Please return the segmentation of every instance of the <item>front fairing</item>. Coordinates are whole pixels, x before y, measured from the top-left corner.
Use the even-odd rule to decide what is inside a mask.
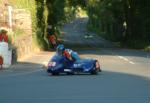
[[[70,68],[71,70],[70,66],[71,66],[73,62],[70,61],[63,56],[59,55],[56,53],[51,59],[48,64],[48,68],[50,71],[54,71],[63,72],[65,68],[69,68],[68,69]],[[55,65],[51,65],[51,62],[53,64],[54,62]]]

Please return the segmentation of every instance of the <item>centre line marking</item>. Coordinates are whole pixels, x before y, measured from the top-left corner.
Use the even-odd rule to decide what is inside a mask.
[[[122,56],[116,56],[119,58],[130,63],[131,64],[135,64],[135,63],[126,58]]]

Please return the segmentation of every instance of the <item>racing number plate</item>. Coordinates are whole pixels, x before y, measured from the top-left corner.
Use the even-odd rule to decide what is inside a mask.
[[[56,62],[49,62],[48,66],[56,66]]]
[[[74,64],[73,66],[76,68],[81,67],[81,64]]]

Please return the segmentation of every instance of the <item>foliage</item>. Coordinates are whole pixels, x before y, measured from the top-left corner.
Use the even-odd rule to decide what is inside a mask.
[[[86,0],[80,1],[82,0],[46,0],[46,5],[48,12],[48,17],[47,24],[50,25],[54,26],[53,29],[57,26],[58,26],[66,22],[67,21],[69,21],[73,19],[74,17],[75,19],[75,14],[77,9],[79,6],[79,5],[84,8],[84,4],[86,4],[82,2]]]
[[[150,46],[146,46],[148,47],[145,47],[145,51],[150,51]]]
[[[44,5],[44,1],[42,0],[36,0],[36,35],[34,37],[35,40],[40,48],[40,49],[44,49],[44,51],[47,47],[47,43],[44,38],[45,36],[45,30],[46,24],[45,26],[46,22],[45,24],[45,18],[44,9],[45,9]]]
[[[150,10],[150,1],[148,0],[9,0],[10,4],[18,8],[25,8],[31,11],[32,17],[32,21],[33,37],[34,39],[41,48],[47,48],[48,44],[47,40],[46,40],[48,32],[47,31],[47,25],[52,25],[51,34],[55,34],[59,33],[59,31],[58,27],[66,22],[67,22],[75,18],[77,11],[80,7],[85,10],[86,10],[89,17],[89,19],[87,27],[91,30],[110,40],[121,43],[121,45],[126,47],[143,48],[147,45],[149,44],[150,40],[150,14],[148,13]]]
[[[150,16],[148,13],[150,9],[150,1],[146,0],[89,0],[87,5],[87,9],[89,18],[88,27],[89,28],[94,31],[107,38],[108,39],[119,42],[121,42],[122,46],[129,46],[137,48],[143,48],[149,41],[150,43],[150,37],[149,32],[150,34],[150,29],[148,29],[150,26]],[[143,42],[144,40],[144,44]]]
[[[26,9],[30,11],[32,16],[32,28],[33,38],[34,44],[38,46],[39,48],[44,49],[48,48],[48,44],[47,36],[48,32],[47,31],[47,27],[48,25],[52,25],[51,35],[52,34],[59,34],[59,30],[58,27],[66,22],[67,22],[75,18],[76,9],[80,6],[85,9],[86,4],[86,0],[9,0],[9,4],[16,8],[21,8]],[[15,35],[21,34],[17,29]]]

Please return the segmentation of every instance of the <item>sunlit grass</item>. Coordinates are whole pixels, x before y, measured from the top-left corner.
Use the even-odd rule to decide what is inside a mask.
[[[146,46],[148,47],[145,47],[145,51],[150,51],[150,46]]]

